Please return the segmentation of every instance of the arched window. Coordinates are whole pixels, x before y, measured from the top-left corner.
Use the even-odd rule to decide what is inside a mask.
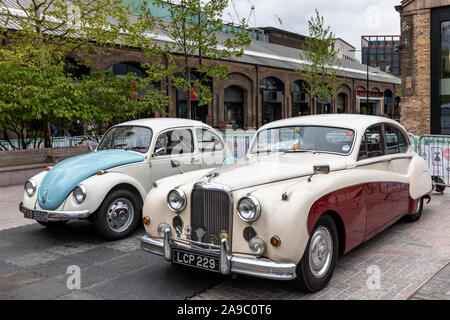
[[[147,77],[147,75],[145,71],[141,66],[142,65],[138,62],[121,62],[123,63],[118,63],[111,66],[106,70],[111,71],[114,76],[119,77],[125,77],[130,73],[134,73],[136,74],[138,78],[143,78]]]
[[[243,91],[240,87],[236,86],[231,86],[226,88],[224,92],[224,108],[225,116],[224,114],[225,121],[233,126],[233,129],[243,129],[244,123],[244,104],[243,106],[244,98]]]
[[[392,119],[394,118],[394,108],[393,94],[391,90],[389,89],[388,89],[384,91],[384,114],[388,117]]]
[[[306,82],[301,80],[297,80],[291,84],[292,104],[292,117],[308,115],[310,114],[309,96],[304,87],[308,84]]]
[[[338,114],[339,113],[344,113],[346,112],[347,104],[348,99],[346,94],[344,93],[339,93],[336,100],[337,104],[336,109]]]
[[[260,90],[262,94],[262,100],[263,104],[262,109],[263,114],[262,115],[263,125],[270,122],[277,120],[282,119],[283,91],[284,93],[284,83],[280,80],[274,77],[270,77],[263,79],[260,83]]]

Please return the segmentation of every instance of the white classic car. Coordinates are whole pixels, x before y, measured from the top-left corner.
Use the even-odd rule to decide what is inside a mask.
[[[140,220],[143,201],[155,182],[162,178],[183,172],[220,166],[229,153],[222,137],[212,127],[197,121],[166,118],[159,119],[144,119],[122,123],[109,129],[94,152],[67,159],[33,177],[26,182],[23,200],[19,207],[25,218],[35,219],[44,226],[57,226],[73,219],[88,219],[94,222],[96,231],[105,238],[113,240],[125,237],[133,231]]]
[[[412,150],[405,128],[388,118],[357,115],[320,115],[294,118],[273,122],[260,128],[254,138],[246,157],[232,164],[213,170],[203,170],[170,177],[159,181],[157,186],[150,191],[144,203],[143,220],[147,234],[141,238],[141,249],[162,256],[170,262],[227,274],[233,273],[280,280],[292,280],[305,290],[314,292],[324,288],[333,274],[338,256],[346,253],[374,236],[403,217],[410,221],[417,221],[422,213],[424,199],[430,199],[432,188],[431,178],[425,161]]]

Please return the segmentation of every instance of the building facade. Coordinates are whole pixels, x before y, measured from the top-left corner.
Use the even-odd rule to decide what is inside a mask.
[[[378,67],[380,70],[398,75],[400,74],[400,56],[399,52],[400,40],[400,36],[384,36],[362,36],[361,39],[362,56],[361,56],[363,64],[368,64],[372,67]]]
[[[340,38],[336,38],[334,42],[334,49],[336,50],[338,59],[341,59],[353,61],[357,61],[357,59],[355,55],[355,50],[356,48],[347,42]]]
[[[396,9],[401,15],[401,36],[400,53],[402,86],[401,113],[401,121],[407,129],[416,134],[450,134],[450,0],[405,0]]]

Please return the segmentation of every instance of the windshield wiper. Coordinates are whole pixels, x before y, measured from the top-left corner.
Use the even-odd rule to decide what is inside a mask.
[[[132,151],[145,150],[147,149],[147,147],[139,146],[135,147],[127,148],[124,149],[125,151],[132,150]]]
[[[114,145],[113,149],[119,148],[125,146],[129,145],[125,143],[121,143],[123,144],[118,144]]]

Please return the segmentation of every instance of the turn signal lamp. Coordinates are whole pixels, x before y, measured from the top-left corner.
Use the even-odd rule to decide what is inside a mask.
[[[46,171],[50,171],[52,167],[48,166],[46,167]]]
[[[278,236],[274,236],[270,239],[270,243],[275,247],[279,247],[281,245],[281,241],[279,237]]]
[[[144,225],[149,225],[150,223],[150,218],[146,216],[147,217],[143,217],[143,221]]]

